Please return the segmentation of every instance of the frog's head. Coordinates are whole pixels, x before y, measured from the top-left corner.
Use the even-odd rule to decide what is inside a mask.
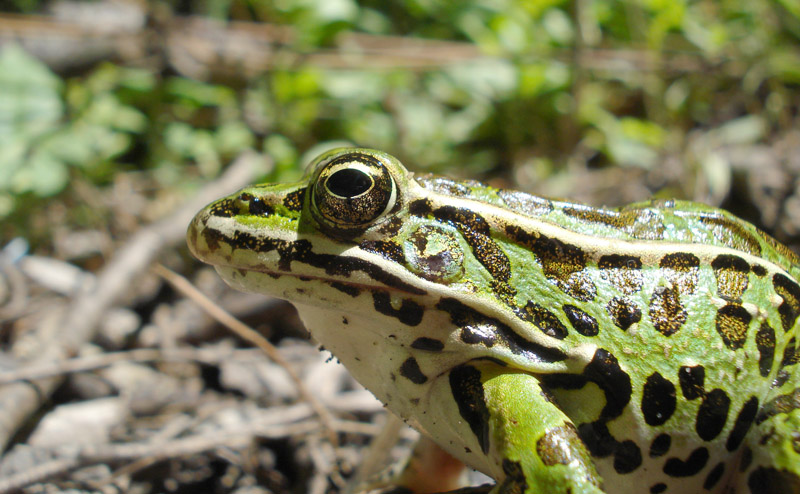
[[[395,158],[379,151],[357,148],[331,150],[313,161],[303,181],[291,184],[255,185],[212,203],[196,215],[188,230],[188,242],[193,254],[201,260],[214,266],[228,283],[239,289],[267,293],[296,302],[314,305],[331,305],[331,300],[323,295],[327,292],[355,293],[364,288],[368,288],[419,296],[428,292],[432,286],[457,284],[464,276],[468,246],[457,229],[423,213],[410,215],[411,202],[424,202],[427,192]]]

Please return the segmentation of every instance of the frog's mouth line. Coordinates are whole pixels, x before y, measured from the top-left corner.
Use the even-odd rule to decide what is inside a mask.
[[[377,282],[373,284],[348,280],[335,273],[329,276],[306,274],[300,274],[289,271],[267,269],[261,266],[252,266],[246,267],[233,265],[226,263],[213,262],[211,263],[218,271],[222,270],[267,276],[275,280],[282,278],[290,278],[306,282],[318,282],[332,287],[351,296],[357,296],[361,291],[395,293],[400,293],[415,296],[429,295],[427,291],[404,282],[395,276],[382,270],[380,272],[386,275],[386,280],[390,282],[398,280],[394,285],[375,278],[369,273],[364,273]],[[226,279],[231,277],[223,275]]]
[[[418,289],[414,292],[391,286],[364,283],[316,275],[298,274],[290,272],[255,268],[244,268],[240,266],[224,265],[217,264],[215,267],[229,270],[268,276],[273,279],[288,278],[311,282],[315,281],[329,285],[346,293],[351,292],[350,288],[360,291],[364,290],[403,293],[411,295],[425,295],[428,293]]]

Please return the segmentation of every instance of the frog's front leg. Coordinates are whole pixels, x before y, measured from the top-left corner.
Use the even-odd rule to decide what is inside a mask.
[[[463,438],[470,437],[480,450],[470,452],[481,456],[480,461],[467,461],[496,479],[497,484],[491,492],[495,494],[506,493],[568,493],[577,494],[602,493],[601,481],[588,452],[571,421],[556,405],[534,376],[487,362],[463,364],[453,369],[439,385],[448,388],[453,400],[441,400],[441,407],[454,406],[450,427]]]

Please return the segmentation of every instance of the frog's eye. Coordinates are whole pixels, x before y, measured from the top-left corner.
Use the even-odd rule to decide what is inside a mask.
[[[367,227],[393,208],[397,199],[397,186],[387,167],[377,158],[363,153],[354,152],[336,156],[317,170],[316,179],[313,183],[313,208],[320,222],[342,234],[350,233]]]

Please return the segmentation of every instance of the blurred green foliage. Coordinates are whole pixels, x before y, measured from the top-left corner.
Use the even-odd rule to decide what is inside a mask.
[[[150,175],[155,187],[185,186],[216,176],[227,161],[249,148],[267,152],[277,164],[268,180],[296,180],[308,155],[336,141],[384,149],[416,168],[476,177],[506,172],[516,163],[536,156],[537,170],[556,170],[578,150],[589,166],[654,167],[662,156],[682,148],[686,132],[741,119],[745,138],[759,140],[794,125],[800,104],[800,3],[796,0],[633,0],[622,2],[594,0],[472,0],[457,2],[438,0],[207,0],[203,2],[151,4],[171,9],[174,14],[290,25],[297,36],[280,50],[298,55],[335,47],[339,35],[349,32],[456,41],[475,45],[482,57],[428,68],[354,66],[340,70],[280,59],[273,69],[234,86],[106,63],[81,74],[62,78],[14,46],[0,52],[0,218],[42,203],[41,199],[67,192],[76,177],[101,187],[119,170],[134,170]],[[19,12],[41,9],[45,4],[20,0],[12,3]]]

